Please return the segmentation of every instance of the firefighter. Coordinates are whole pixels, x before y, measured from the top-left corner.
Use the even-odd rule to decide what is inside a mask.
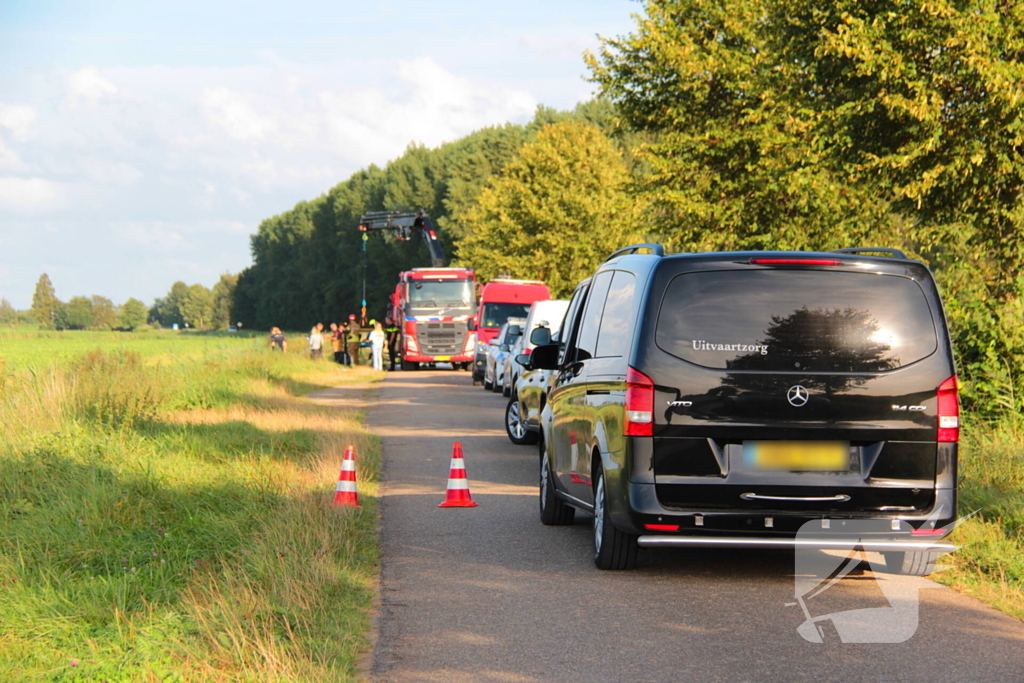
[[[361,340],[361,333],[356,316],[353,314],[349,316],[348,329],[346,336],[346,344],[351,366],[359,366],[359,348]]]
[[[389,357],[390,370],[394,372],[396,360],[400,329],[389,315],[385,320],[384,330],[386,335]]]

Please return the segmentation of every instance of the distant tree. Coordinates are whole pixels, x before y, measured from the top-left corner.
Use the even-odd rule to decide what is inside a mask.
[[[215,328],[226,327],[232,325],[231,314],[235,291],[239,279],[239,275],[223,274],[212,290],[212,323]]]
[[[177,281],[172,286],[166,297],[156,299],[153,307],[150,311],[150,318],[159,322],[164,326],[169,327],[175,324],[182,325],[185,321],[182,311],[182,306],[187,296],[189,288],[183,281]]]
[[[569,295],[576,284],[614,250],[638,239],[638,207],[627,189],[629,178],[624,159],[598,127],[580,121],[568,120],[546,126],[533,142],[528,143],[480,195],[478,202],[463,218],[472,231],[461,243],[459,259],[476,270],[484,281],[502,274],[546,280],[556,298]]]
[[[212,315],[213,300],[210,290],[200,284],[194,284],[187,288],[180,307],[182,317],[185,323],[194,328],[203,328],[209,325]]]
[[[37,282],[32,302],[32,313],[39,325],[45,328],[51,328],[55,327],[57,311],[60,305],[60,301],[56,296],[54,288],[48,275],[44,272]]]
[[[110,299],[96,295],[91,296],[92,308],[92,322],[91,327],[102,328],[110,328],[114,326],[117,318],[117,312],[113,303]]]
[[[117,318],[117,325],[122,328],[135,329],[146,323],[147,319],[147,310],[144,303],[134,298],[129,298],[120,308]]]
[[[81,296],[71,297],[65,307],[65,319],[66,327],[70,329],[79,330],[85,329],[93,325],[93,302],[87,297]]]
[[[15,310],[10,301],[5,298],[0,298],[0,324],[10,324],[16,322],[19,313]]]

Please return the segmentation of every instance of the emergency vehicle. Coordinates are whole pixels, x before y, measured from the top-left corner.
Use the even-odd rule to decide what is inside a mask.
[[[468,322],[476,311],[475,274],[473,270],[461,268],[416,268],[399,274],[399,282],[391,298],[391,318],[400,324],[401,334],[399,349],[402,370],[415,370],[422,363],[449,362],[456,369],[467,369],[473,360],[476,346],[476,333],[469,330]]]
[[[550,290],[544,282],[533,280],[496,279],[489,282],[482,288],[478,310],[476,318],[470,322],[470,328],[476,332],[476,352],[473,359],[473,382],[483,382],[486,366],[486,351],[488,343],[498,334],[502,325],[511,317],[518,318],[527,316],[533,302],[551,299]]]

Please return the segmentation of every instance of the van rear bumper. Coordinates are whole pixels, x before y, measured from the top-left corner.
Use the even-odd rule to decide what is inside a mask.
[[[713,548],[777,549],[849,550],[853,545],[867,551],[879,552],[898,551],[933,551],[943,553],[953,552],[958,547],[950,541],[922,541],[891,539],[879,539],[875,540],[832,538],[782,538],[750,537],[641,535],[637,540],[639,547],[662,548],[690,547]]]

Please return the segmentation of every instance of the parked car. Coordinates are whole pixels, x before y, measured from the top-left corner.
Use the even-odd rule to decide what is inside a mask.
[[[498,335],[489,343],[485,360],[484,388],[493,391],[502,391],[499,383],[498,368],[503,367],[505,357],[510,353],[511,346],[522,333],[522,326],[525,322],[525,318],[508,318],[507,322],[501,326]]]
[[[500,376],[503,393],[506,397],[511,396],[515,390],[515,386],[523,366],[514,360],[520,355],[531,353],[535,345],[531,340],[532,331],[539,327],[558,329],[568,307],[568,300],[547,300],[532,303],[522,332],[513,345],[511,351],[505,358]]]
[[[538,443],[540,431],[540,415],[553,379],[555,375],[551,370],[534,369],[530,367],[528,354],[520,354],[515,361],[522,367],[515,389],[506,407],[505,420],[506,432],[510,440],[517,445],[526,445]],[[557,329],[553,334],[546,326],[535,329],[531,334],[534,346],[540,344],[557,343],[560,333]]]
[[[958,391],[951,345],[938,291],[928,267],[892,249],[854,249],[835,252],[747,252],[665,255],[661,245],[636,245],[614,253],[573,295],[559,343],[535,347],[529,365],[556,373],[540,419],[540,514],[543,524],[568,524],[578,509],[593,514],[593,561],[602,569],[633,568],[639,547],[794,547],[804,526],[818,531],[798,539],[801,549],[834,547],[846,521],[877,526],[875,532],[852,539],[864,549],[881,552],[890,571],[923,576],[933,570],[937,556],[954,548],[942,539],[957,512]]]

